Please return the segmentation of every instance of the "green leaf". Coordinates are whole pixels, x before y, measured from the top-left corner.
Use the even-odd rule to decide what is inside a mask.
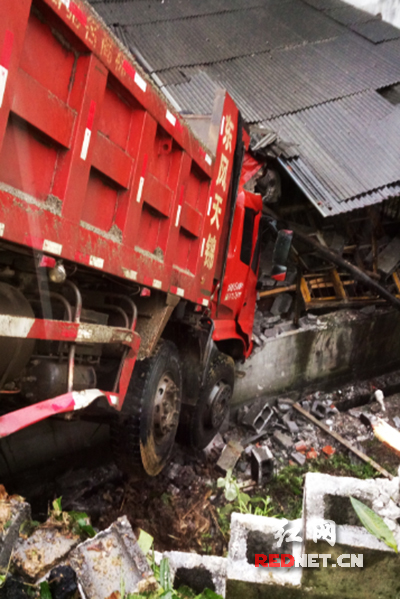
[[[91,525],[92,524],[88,524],[86,519],[76,521],[79,528],[79,531],[87,535],[88,537],[93,538],[96,534],[95,530],[94,529]]]
[[[81,512],[72,511],[68,512],[69,517],[75,522],[76,522],[79,520],[85,519],[88,521],[89,521],[89,517],[85,512]]]
[[[40,583],[40,599],[52,599],[52,596],[48,582],[44,581],[45,582]]]
[[[5,583],[7,576],[7,574],[3,574],[5,575],[0,575],[0,587]]]
[[[239,494],[238,498],[241,503],[246,507],[250,500],[250,496],[248,494],[241,492],[239,492]]]
[[[383,541],[388,546],[393,549],[397,554],[398,550],[396,541],[392,533],[382,518],[371,509],[360,501],[350,496],[350,498],[352,505],[358,517],[368,532],[373,535],[378,539]]]
[[[233,483],[228,483],[225,488],[224,494],[227,501],[232,501],[236,499],[237,495],[237,489],[235,484]]]
[[[164,591],[169,592],[167,591],[172,591],[173,589],[171,582],[169,563],[168,559],[167,558],[163,558],[160,563],[160,584]]]
[[[151,548],[153,543],[154,539],[150,534],[145,531],[141,529],[140,530],[140,531],[138,539],[138,544],[144,555],[147,555]]]
[[[61,503],[62,497],[58,497],[60,498],[55,499],[52,504],[53,508],[53,512],[54,511],[56,515],[58,515],[62,513],[62,508]]]

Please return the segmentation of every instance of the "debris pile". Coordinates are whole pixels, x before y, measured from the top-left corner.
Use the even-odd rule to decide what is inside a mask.
[[[17,496],[8,496],[3,486],[0,499],[1,517],[0,521],[1,539],[1,551],[0,596],[6,599],[28,599],[33,597],[51,599],[123,599],[126,593],[141,593],[159,588],[152,571],[138,544],[126,516],[118,519],[107,529],[97,534],[91,526],[85,514],[62,512],[59,499],[53,502],[53,507],[47,520],[42,525],[30,519],[31,506]],[[6,514],[12,517],[5,521]]]
[[[265,161],[265,166],[247,184],[248,189],[262,194],[264,207],[260,228],[261,246],[258,304],[253,333],[254,348],[256,352],[265,344],[267,339],[299,327],[306,327],[318,319],[318,315],[346,308],[361,310],[367,316],[388,303],[400,311],[400,237],[398,233],[400,216],[400,202],[398,198],[392,201],[367,207],[360,202],[360,208],[342,216],[324,218],[319,212],[295,187],[276,162],[276,157],[271,151],[268,131],[255,127],[252,135],[251,148],[256,158]],[[274,244],[277,232],[293,231],[292,247],[289,253],[278,252]],[[279,264],[279,276],[273,275]]]

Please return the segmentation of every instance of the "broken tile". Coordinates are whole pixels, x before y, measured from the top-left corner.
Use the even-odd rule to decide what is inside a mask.
[[[307,451],[308,447],[307,443],[305,443],[304,441],[300,441],[294,445],[297,452],[304,453]]]
[[[230,440],[224,448],[222,452],[220,457],[217,462],[217,466],[223,470],[227,471],[234,468],[243,451],[243,446],[238,442]]]
[[[299,465],[302,466],[306,462],[306,458],[305,455],[296,451],[291,454],[291,458]]]
[[[306,457],[308,460],[315,459],[319,456],[318,455],[317,451],[313,448],[311,448],[311,450],[307,452]]]
[[[333,446],[327,445],[323,447],[322,450],[323,453],[328,456],[332,456],[337,451],[332,447]]]
[[[5,491],[3,485],[0,486],[4,492],[0,495],[4,498],[0,500],[0,568],[7,568],[13,547],[19,536],[19,531],[21,526],[25,521],[29,521],[31,516],[31,510],[29,504],[17,499],[10,499]]]
[[[57,527],[52,526],[38,528],[29,538],[20,541],[15,547],[12,562],[15,569],[28,579],[34,581],[41,577],[66,557],[71,550],[79,543],[80,537],[70,532],[64,532]]]

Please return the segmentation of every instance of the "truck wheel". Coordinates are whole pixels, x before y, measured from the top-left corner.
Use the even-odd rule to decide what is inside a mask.
[[[177,348],[172,342],[163,341],[158,347],[154,355],[136,364],[121,413],[111,423],[110,432],[111,446],[116,463],[123,472],[141,478],[147,475],[156,476],[166,464],[172,450],[179,420],[182,390],[182,376]]]
[[[207,377],[204,387],[200,391],[199,397],[196,406],[182,405],[182,415],[179,427],[179,441],[198,449],[202,449],[207,446],[217,433],[224,421],[229,411],[234,385],[234,375],[235,369],[233,359],[225,354],[219,353],[211,362],[208,370]]]

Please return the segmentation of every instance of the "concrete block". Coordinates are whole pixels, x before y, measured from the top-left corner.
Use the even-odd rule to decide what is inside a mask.
[[[226,599],[257,599],[274,599],[280,597],[291,599],[291,597],[302,597],[300,585],[302,576],[302,567],[285,568],[255,567],[255,554],[290,554],[300,559],[302,543],[284,541],[279,548],[275,534],[282,525],[282,520],[248,514],[233,513],[231,517],[231,532],[228,557]],[[301,525],[301,520],[290,523]]]
[[[163,553],[163,557],[168,558],[170,567],[171,579],[175,589],[177,589],[181,586],[188,586],[198,595],[207,588],[224,597],[225,597],[227,562],[227,558],[215,556],[203,556],[192,553],[188,553],[173,551]]]
[[[36,581],[43,576],[56,565],[60,563],[79,542],[79,536],[69,533],[65,533],[58,528],[53,526],[38,528],[29,538],[19,541],[15,547],[12,562],[15,569],[23,576],[32,581]]]
[[[24,522],[30,520],[31,516],[31,510],[29,504],[24,502],[13,499],[5,499],[0,501],[0,568],[7,568],[12,550],[19,536],[19,529]]]
[[[260,447],[253,447],[251,453],[251,473],[252,479],[256,481],[257,485],[261,486],[270,480],[273,474],[274,468],[274,458],[272,453],[268,446],[264,446]]]
[[[293,445],[293,441],[292,438],[285,434],[280,432],[281,431],[274,431],[273,436],[272,438],[281,446],[286,449],[290,449]]]
[[[105,599],[114,593],[120,593],[123,585],[126,593],[140,593],[157,589],[157,585],[146,559],[139,547],[127,518],[123,515],[107,529],[81,544],[71,553],[69,560],[71,567],[75,570],[79,582],[83,589],[86,599]]]
[[[367,505],[382,517],[394,534],[396,541],[400,543],[400,527],[397,520],[400,516],[399,479],[360,480],[348,477],[338,477],[317,473],[307,473],[304,490],[303,509],[303,537],[305,545],[304,554],[330,554],[327,567],[307,568],[303,570],[303,585],[313,588],[327,597],[344,596],[348,599],[361,599],[367,597],[394,598],[400,591],[399,568],[399,559],[396,553],[368,532],[361,524],[351,505],[349,497],[353,496]],[[323,520],[329,520],[335,523],[336,538],[333,545],[315,535],[316,527],[320,526]],[[363,567],[337,567],[337,557],[344,554],[363,555]],[[345,562],[351,562],[348,557]]]
[[[272,315],[275,316],[282,314],[288,313],[292,305],[293,300],[292,296],[288,293],[281,293],[276,297],[270,310]]]
[[[305,464],[306,460],[306,456],[303,454],[299,452],[296,451],[290,454],[292,455],[290,456],[295,462],[301,466],[302,466]]]

